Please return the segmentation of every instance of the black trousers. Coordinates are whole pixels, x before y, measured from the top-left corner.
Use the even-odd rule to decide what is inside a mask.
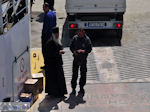
[[[49,4],[49,8],[52,10],[54,10],[54,0],[44,0],[44,4],[45,2]]]
[[[46,53],[45,48],[45,44],[46,43],[42,44],[42,51],[44,62],[44,66],[46,64],[45,59],[46,61]]]
[[[45,59],[46,61],[46,53],[45,49],[47,41],[51,38],[52,34],[53,33],[48,33],[46,34],[42,34],[41,41],[42,52],[44,60],[44,64],[46,64]]]
[[[80,70],[80,75],[81,75],[79,83],[81,89],[82,88],[84,87],[86,83],[86,79],[87,67],[87,60],[83,61],[82,64],[79,65],[78,63],[79,62],[74,59],[73,64],[73,73],[71,83],[72,88],[75,89],[77,85],[78,74],[79,68]]]

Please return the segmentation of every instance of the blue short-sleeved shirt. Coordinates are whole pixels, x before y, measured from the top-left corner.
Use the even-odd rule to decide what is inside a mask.
[[[43,27],[42,34],[50,33],[51,35],[52,31],[52,28],[55,27],[56,27],[56,14],[52,11],[48,11],[50,12],[45,13],[44,18]]]

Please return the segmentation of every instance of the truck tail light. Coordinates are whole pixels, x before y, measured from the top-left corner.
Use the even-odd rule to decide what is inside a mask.
[[[70,24],[70,26],[68,27],[73,28],[78,28],[78,24]]]
[[[122,28],[122,24],[120,23],[116,23],[115,26],[117,28]]]

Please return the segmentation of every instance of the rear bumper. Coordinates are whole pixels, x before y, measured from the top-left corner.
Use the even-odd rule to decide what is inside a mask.
[[[71,30],[76,29],[82,28],[85,29],[122,29],[123,27],[123,21],[81,21],[77,20],[75,21],[68,21],[68,27],[70,30],[73,29]],[[70,28],[70,24],[77,24],[78,27],[76,28]],[[119,28],[114,25],[118,23],[122,24],[121,25],[121,27],[119,27]],[[94,26],[88,24],[95,24],[97,25],[92,25]]]

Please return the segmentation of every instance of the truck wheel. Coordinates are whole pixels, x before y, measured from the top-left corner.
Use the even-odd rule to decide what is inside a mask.
[[[116,29],[116,35],[120,42],[122,38],[122,29],[118,29],[117,31]]]

